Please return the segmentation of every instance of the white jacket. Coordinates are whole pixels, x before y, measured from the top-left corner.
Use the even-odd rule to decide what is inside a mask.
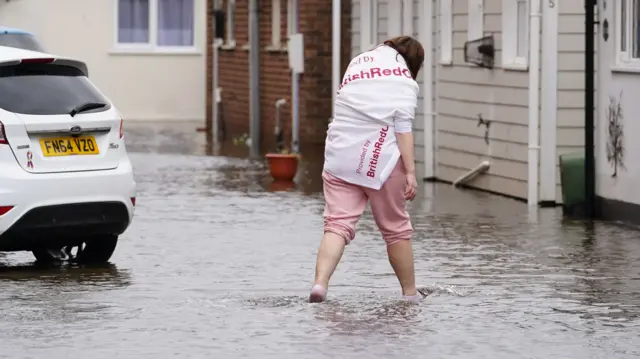
[[[413,80],[404,60],[393,48],[382,45],[370,51],[360,54],[351,61],[338,90],[335,103],[335,118],[329,126],[326,137],[324,170],[347,182],[375,189],[380,189],[389,176],[400,157],[400,152],[397,144],[395,132],[395,120],[413,120],[419,92],[419,85]]]

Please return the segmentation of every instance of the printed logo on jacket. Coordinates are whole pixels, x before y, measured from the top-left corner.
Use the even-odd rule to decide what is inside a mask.
[[[419,89],[406,66],[395,50],[382,46],[357,56],[351,61],[338,88],[335,107],[335,119],[329,126],[325,148],[325,162],[324,169],[333,175],[348,182],[375,189],[380,189],[395,166],[400,156],[395,133],[395,118],[413,118]]]
[[[351,82],[358,80],[374,79],[377,77],[387,77],[394,76],[401,77],[401,76],[412,79],[410,71],[405,67],[399,66],[392,68],[373,67],[353,73],[348,72],[352,67],[364,64],[373,64],[374,60],[373,56],[362,55],[355,58],[347,69],[347,73],[345,73],[343,80],[338,89],[339,90]]]

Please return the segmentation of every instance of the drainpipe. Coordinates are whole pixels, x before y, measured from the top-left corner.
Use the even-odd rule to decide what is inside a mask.
[[[341,17],[341,0],[333,0],[332,5],[332,78],[332,104],[331,102],[332,110],[332,115],[331,119],[335,119],[335,103],[338,87],[340,82],[341,64],[341,24],[342,26]]]
[[[249,0],[249,26],[250,56],[249,60],[250,66],[250,139],[251,140],[250,153],[251,157],[258,158],[260,154],[260,106],[259,93],[260,89],[259,82],[259,53],[260,49],[259,40],[259,7],[258,0]]]
[[[477,166],[461,176],[452,182],[453,187],[457,187],[466,184],[471,181],[479,175],[486,172],[490,167],[490,162],[486,160],[483,161]]]
[[[585,0],[585,77],[585,207],[587,218],[594,219],[596,215],[595,170],[594,139],[594,128],[595,86],[594,79],[595,63],[594,59],[595,25],[595,6],[596,0]]]
[[[434,2],[429,0],[421,2],[423,5],[422,14],[425,20],[421,22],[422,26],[420,29],[420,40],[426,50],[427,54],[424,59],[423,72],[423,99],[424,127],[423,133],[424,139],[424,149],[425,171],[423,175],[423,179],[431,179],[435,178],[435,157],[434,153],[435,139],[434,133],[435,129],[435,115],[433,109],[433,61],[432,50],[433,46],[432,21],[433,23],[432,8]]]
[[[282,130],[280,118],[280,107],[286,104],[286,100],[282,98],[275,101],[275,107],[276,111],[275,116],[276,123],[274,132],[276,140],[276,149],[279,154],[284,149],[285,145]]]
[[[556,202],[557,174],[557,118],[558,70],[558,6],[555,0],[547,0],[549,6],[543,6],[542,27],[542,42],[541,117],[540,129],[541,133],[540,167],[541,171],[540,186],[540,205],[545,206],[555,206]]]
[[[539,115],[540,97],[539,93],[540,85],[540,44],[541,32],[540,15],[541,0],[531,0],[530,17],[530,46],[529,53],[530,57],[529,76],[529,98],[528,151],[528,194],[527,198],[529,206],[537,206],[538,202],[539,154]]]
[[[299,75],[296,71],[292,71],[291,75],[292,77],[292,142],[291,149],[293,153],[299,153]],[[293,28],[295,34],[299,33],[299,7],[298,0],[293,0]]]
[[[220,0],[214,0],[213,5],[213,14],[211,14],[214,25],[212,31],[213,38],[212,45],[212,81],[211,85],[212,89],[211,119],[209,136],[211,136],[211,144],[210,153],[216,155],[219,147],[219,137],[218,133],[219,125],[219,100],[220,94],[218,90],[219,86],[219,49],[223,42],[224,34],[224,27],[220,24],[224,25],[224,12],[222,12]]]

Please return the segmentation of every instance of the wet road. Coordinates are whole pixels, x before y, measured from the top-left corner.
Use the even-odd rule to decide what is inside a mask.
[[[446,185],[424,185],[423,198],[412,206],[418,281],[435,292],[420,307],[399,303],[397,284],[386,258],[385,249],[369,214],[361,221],[358,236],[348,249],[333,281],[328,303],[315,306],[305,303],[313,273],[315,253],[321,232],[323,202],[313,178],[288,191],[275,191],[264,168],[247,160],[191,155],[202,150],[197,137],[188,131],[178,135],[132,128],[127,135],[140,189],[135,221],[123,237],[110,266],[100,268],[35,268],[29,253],[0,254],[0,358],[219,358],[637,358],[640,354],[640,245],[639,232],[601,223],[590,229],[578,222],[563,221],[555,209],[530,214],[522,203],[478,193],[457,191]]]

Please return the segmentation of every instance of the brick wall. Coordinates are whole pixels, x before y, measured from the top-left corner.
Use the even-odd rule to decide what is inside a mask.
[[[299,0],[299,20],[300,32],[304,34],[305,56],[305,72],[300,77],[300,92],[299,113],[301,146],[323,144],[332,107],[331,98],[332,91],[331,74],[332,61],[331,28],[332,18],[331,3],[326,0]],[[235,32],[236,48],[220,50],[219,85],[222,89],[222,115],[227,139],[249,133],[250,110],[249,99],[250,94],[249,90],[248,13],[249,0],[236,0]],[[287,53],[283,51],[270,51],[266,49],[271,43],[271,1],[260,0],[259,26],[260,30],[260,96],[261,140],[263,149],[272,149],[275,141],[273,133],[275,122],[275,101],[280,98],[285,98],[288,103],[281,108],[281,116],[287,147],[291,138],[291,77],[289,68]],[[342,0],[342,70],[346,68],[350,59],[351,0]],[[212,51],[209,45],[207,61],[207,123],[210,123],[212,94],[211,87]],[[287,0],[281,0],[281,24],[282,44],[286,46],[287,16]],[[211,44],[212,20],[209,15],[208,36]],[[209,9],[211,14],[213,0],[209,0]]]

